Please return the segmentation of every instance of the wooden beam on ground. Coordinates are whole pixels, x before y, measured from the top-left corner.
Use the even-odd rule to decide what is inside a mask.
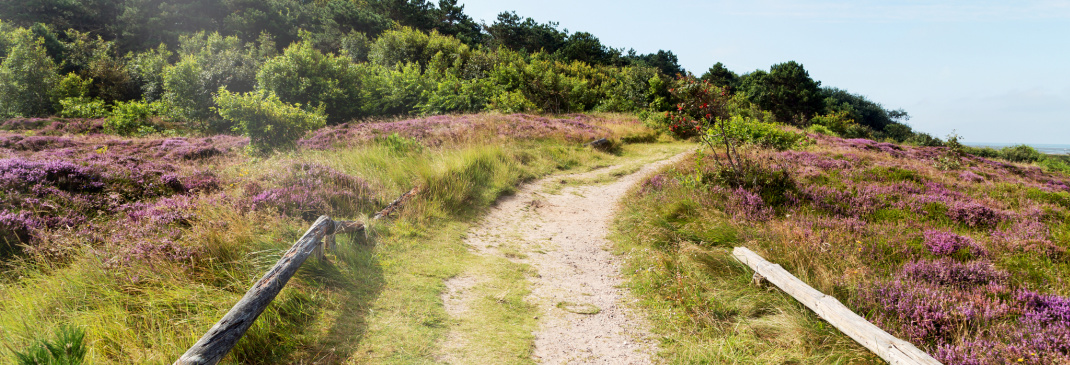
[[[752,268],[757,273],[812,310],[819,316],[856,341],[889,363],[896,365],[932,364],[939,365],[938,361],[908,342],[895,337],[853,312],[833,297],[824,294],[814,289],[785,270],[780,265],[771,263],[749,249],[737,246],[733,251],[733,257]]]

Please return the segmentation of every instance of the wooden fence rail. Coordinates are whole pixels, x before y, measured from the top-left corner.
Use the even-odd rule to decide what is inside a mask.
[[[309,229],[260,280],[256,282],[228,313],[206,333],[184,354],[173,363],[177,365],[212,365],[217,363],[232,349],[253,323],[277,295],[308,257],[314,254],[319,258],[324,258],[324,249],[333,250],[335,245],[335,235],[342,233],[359,233],[364,231],[366,225],[362,222],[344,221],[335,221],[326,216],[320,216]],[[377,220],[387,216],[395,210],[404,202],[416,194],[419,190],[414,188],[397,199],[375,215],[371,220]]]
[[[770,263],[754,252],[744,247],[736,247],[733,251],[733,257],[752,268],[755,272],[787,293],[815,312],[819,316],[853,339],[891,364],[898,365],[929,364],[940,365],[938,361],[908,342],[895,337],[853,312],[833,297],[824,294],[806,284],[785,270],[780,265]]]

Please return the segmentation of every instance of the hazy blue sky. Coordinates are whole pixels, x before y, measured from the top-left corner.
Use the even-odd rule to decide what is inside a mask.
[[[501,11],[516,11],[521,17],[531,17],[540,22],[555,21],[571,32],[586,31],[598,36],[606,46],[635,48],[640,54],[672,49],[685,69],[699,75],[718,61],[740,74],[790,60],[801,62],[815,80],[868,97],[890,109],[905,108],[913,118],[908,123],[916,129],[942,137],[955,129],[968,142],[1043,143],[1070,144],[1070,0],[1004,1],[973,0],[969,1],[790,1],[784,0],[706,1],[671,0],[653,1],[605,0],[460,0],[469,16],[490,24]]]

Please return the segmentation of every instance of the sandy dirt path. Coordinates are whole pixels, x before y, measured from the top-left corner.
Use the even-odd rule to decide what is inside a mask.
[[[668,159],[648,164],[630,175],[624,169],[611,167],[580,174],[550,177],[521,187],[517,193],[500,201],[484,219],[468,235],[466,242],[479,255],[494,255],[532,266],[538,274],[531,275],[531,293],[527,300],[538,308],[539,329],[534,333],[533,361],[546,364],[651,364],[657,349],[644,316],[631,310],[634,299],[623,286],[619,258],[609,252],[610,244],[606,237],[619,200],[633,185],[652,172],[689,154],[683,153]],[[472,294],[471,288],[480,282],[480,277],[460,276],[446,281],[447,290],[441,297],[450,316],[465,316]],[[443,345],[447,354],[439,359],[451,364],[450,351],[464,346],[463,335],[451,334]],[[571,181],[605,181],[601,183],[566,183]]]

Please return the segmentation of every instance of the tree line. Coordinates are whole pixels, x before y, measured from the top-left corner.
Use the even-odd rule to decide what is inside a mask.
[[[481,111],[566,113],[588,111],[638,112],[655,116],[678,103],[669,91],[679,79],[691,77],[670,50],[646,54],[605,46],[593,33],[564,31],[554,22],[543,23],[504,11],[490,25],[475,22],[455,0],[440,0],[436,5],[425,0],[84,0],[0,1],[0,117],[108,118],[105,127],[116,134],[145,134],[170,129],[214,133],[245,130],[231,114],[250,118],[249,113],[224,110],[227,106],[245,108],[258,104],[265,123],[281,123],[305,115],[299,125],[333,124],[375,117]],[[794,61],[739,75],[717,63],[700,77],[769,113],[771,121],[805,127],[817,122],[836,134],[905,140],[917,136],[903,123],[909,116],[901,110],[888,110],[865,97],[835,88],[823,87]]]

